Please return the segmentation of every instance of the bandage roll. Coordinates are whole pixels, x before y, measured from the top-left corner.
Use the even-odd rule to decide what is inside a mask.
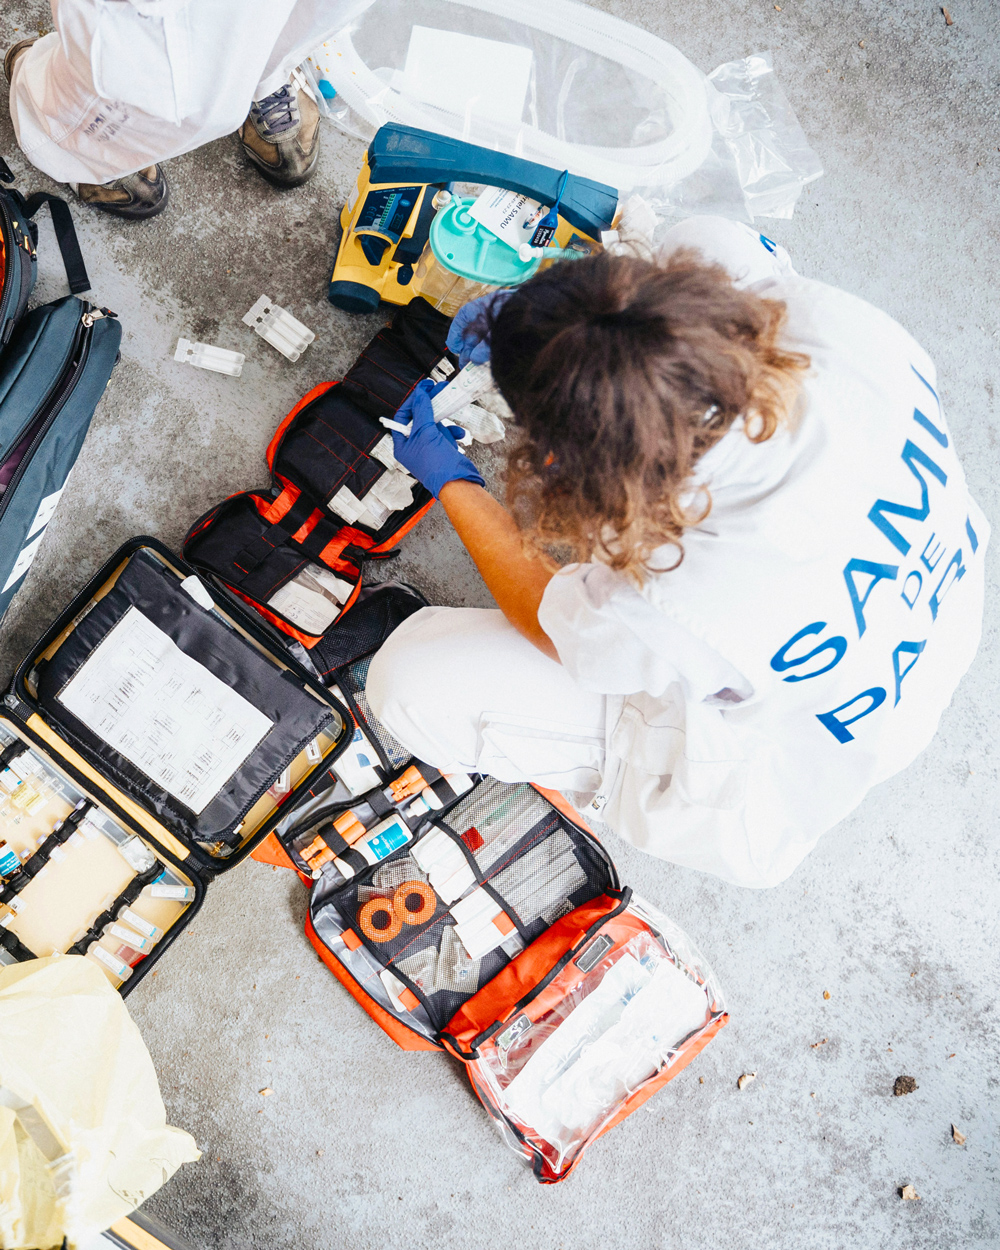
[[[433,916],[437,905],[437,897],[433,889],[423,881],[411,880],[403,883],[395,891],[393,897],[393,906],[397,917],[406,924],[417,925],[424,923]]]
[[[393,900],[384,898],[373,898],[363,905],[358,914],[358,922],[363,934],[370,940],[377,943],[383,943],[393,940],[401,931],[403,922],[395,908]]]

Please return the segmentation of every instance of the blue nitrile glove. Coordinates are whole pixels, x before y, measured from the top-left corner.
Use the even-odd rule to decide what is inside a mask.
[[[460,368],[469,363],[484,364],[490,360],[490,345],[487,333],[486,317],[490,311],[498,309],[514,292],[510,289],[501,289],[489,293],[463,305],[455,316],[448,334],[446,344],[449,350],[459,356]]]
[[[474,464],[457,448],[456,441],[466,434],[458,425],[442,426],[434,421],[431,397],[439,388],[425,378],[416,386],[398,410],[393,419],[381,418],[381,423],[392,431],[395,459],[436,497],[449,481],[466,480],[484,486],[484,481]]]

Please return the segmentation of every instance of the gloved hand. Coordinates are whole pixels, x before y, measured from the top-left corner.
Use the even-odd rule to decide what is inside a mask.
[[[473,300],[462,306],[454,318],[447,337],[447,348],[459,356],[460,368],[469,363],[484,364],[490,360],[490,345],[487,333],[486,317],[489,312],[497,310],[514,292],[510,289],[499,289]]]
[[[381,418],[381,423],[393,432],[394,455],[399,463],[405,468],[436,497],[447,483],[454,480],[466,480],[485,486],[484,480],[474,465],[457,447],[456,442],[466,434],[458,425],[440,426],[434,420],[431,397],[440,387],[425,379],[416,386],[398,410],[393,419]]]

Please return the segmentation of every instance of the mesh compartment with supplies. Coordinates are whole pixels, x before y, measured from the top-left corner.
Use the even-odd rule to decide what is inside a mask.
[[[408,750],[395,739],[372,712],[365,693],[368,673],[373,656],[367,656],[338,671],[336,684],[344,693],[359,713],[364,727],[375,743],[389,766],[395,768],[400,766],[410,757]]]
[[[573,824],[530,787],[486,779],[439,816],[417,828],[412,844],[347,883],[319,882],[313,892],[315,915],[325,912],[349,942],[364,946],[375,962],[389,971],[422,1007],[430,1028],[428,1036],[443,1028],[465,1000],[480,989],[555,918],[618,884],[612,863],[594,838]],[[473,818],[483,826],[491,841],[476,838]]]

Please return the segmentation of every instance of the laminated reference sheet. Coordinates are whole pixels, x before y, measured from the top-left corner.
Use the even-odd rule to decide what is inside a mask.
[[[59,702],[100,738],[197,815],[203,811],[271,729],[274,722],[185,652],[133,605],[127,611],[58,694]]]

